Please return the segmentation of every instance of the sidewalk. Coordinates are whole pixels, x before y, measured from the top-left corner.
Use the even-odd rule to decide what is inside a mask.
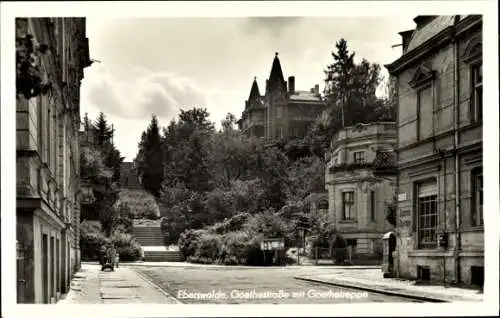
[[[483,294],[476,290],[453,287],[446,287],[438,285],[416,285],[415,281],[398,279],[384,278],[380,268],[376,269],[362,269],[364,270],[351,269],[347,271],[340,270],[326,274],[293,277],[296,279],[322,283],[351,288],[362,289],[368,291],[383,293],[389,295],[402,296],[427,301],[440,302],[463,301],[483,301]]]
[[[107,270],[103,272],[98,264],[82,264],[81,270],[76,273],[71,283],[71,287],[69,293],[64,296],[57,304],[125,304],[138,303],[161,304],[179,304],[179,301],[169,295],[131,269],[124,267],[115,268],[114,272]]]

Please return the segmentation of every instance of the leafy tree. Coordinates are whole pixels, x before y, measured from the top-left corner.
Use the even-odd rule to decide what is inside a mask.
[[[85,187],[89,187],[92,191],[94,200],[89,204],[82,206],[81,220],[100,220],[104,231],[107,236],[111,234],[116,221],[119,217],[119,213],[113,206],[118,196],[118,190],[116,186],[112,181],[113,171],[104,164],[102,153],[97,149],[89,147],[83,147],[80,151],[80,173],[81,179],[85,181]]]
[[[234,131],[235,130],[234,128],[236,123],[236,119],[235,115],[231,113],[227,113],[227,114],[224,120],[221,121],[222,131],[222,132],[229,133]]]

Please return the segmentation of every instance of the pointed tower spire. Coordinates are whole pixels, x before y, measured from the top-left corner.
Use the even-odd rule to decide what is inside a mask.
[[[279,58],[278,57],[278,52],[275,53],[275,58],[274,58],[268,82],[269,88],[281,87],[281,88],[286,90],[284,77],[283,74]]]
[[[252,105],[256,105],[260,106],[262,101],[261,100],[261,96],[257,81],[255,76],[253,81],[249,97],[247,103],[247,107],[251,107]]]

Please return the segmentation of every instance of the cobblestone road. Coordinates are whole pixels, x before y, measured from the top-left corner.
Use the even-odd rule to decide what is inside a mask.
[[[179,267],[144,267],[134,266],[133,269],[150,280],[172,296],[187,304],[193,303],[206,304],[280,304],[284,303],[291,304],[295,303],[302,304],[360,303],[365,302],[416,302],[409,299],[356,290],[297,280],[293,276],[318,273],[319,269],[268,268],[248,269]]]

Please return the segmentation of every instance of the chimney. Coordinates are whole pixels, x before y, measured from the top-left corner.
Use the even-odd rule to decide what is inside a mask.
[[[402,44],[403,52],[406,52],[407,47],[410,42],[412,34],[413,34],[414,30],[406,30],[408,31],[403,31],[398,33],[402,38]]]
[[[295,80],[294,76],[290,76],[288,79],[288,83],[289,91],[290,94],[294,94],[295,90]]]
[[[416,16],[413,20],[417,25],[417,28],[423,27],[426,24],[438,16],[432,15],[418,15],[420,16]]]
[[[314,91],[316,95],[319,95],[319,86],[317,83],[314,88]]]

